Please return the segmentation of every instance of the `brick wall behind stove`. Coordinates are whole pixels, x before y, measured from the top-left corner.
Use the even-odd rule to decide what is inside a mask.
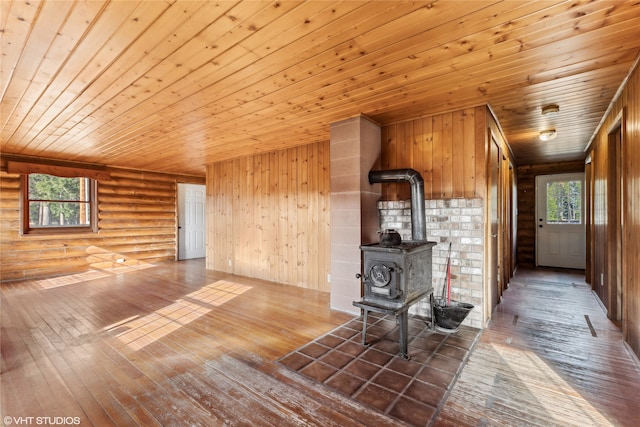
[[[484,211],[482,199],[439,199],[425,201],[425,212],[427,239],[438,243],[433,249],[433,283],[435,296],[441,295],[446,278],[446,267],[450,242],[452,243],[451,264],[451,299],[473,304],[474,308],[462,324],[482,329],[483,285],[484,255]],[[411,240],[411,225],[410,200],[403,201],[379,201],[378,206],[381,229],[396,229],[404,240]],[[411,309],[412,313],[430,317],[429,303],[425,299]]]

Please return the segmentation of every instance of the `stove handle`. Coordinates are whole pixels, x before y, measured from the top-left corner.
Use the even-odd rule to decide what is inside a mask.
[[[365,273],[364,275],[359,273],[358,272],[355,276],[356,278],[360,279],[364,278],[365,281],[369,279],[369,275],[368,277]],[[396,270],[396,268],[392,267],[388,267],[388,270],[391,272],[395,272]],[[397,267],[398,272],[401,273],[402,273],[403,269],[399,267]]]

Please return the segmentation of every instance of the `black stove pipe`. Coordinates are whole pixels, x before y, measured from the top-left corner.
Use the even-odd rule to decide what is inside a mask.
[[[370,171],[368,175],[370,184],[378,183],[399,182],[408,182],[411,187],[411,210],[412,232],[412,239],[416,241],[426,241],[426,226],[425,211],[424,188],[424,181],[420,173],[413,169],[400,169],[376,171]]]

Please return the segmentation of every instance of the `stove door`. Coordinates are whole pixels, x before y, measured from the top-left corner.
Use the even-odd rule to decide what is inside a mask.
[[[390,299],[395,299],[401,295],[401,291],[398,286],[399,268],[395,263],[390,262],[378,261],[372,260],[369,264],[365,281],[365,292],[371,296],[380,297]]]

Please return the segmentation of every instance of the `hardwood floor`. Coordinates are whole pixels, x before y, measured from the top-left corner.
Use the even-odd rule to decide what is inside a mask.
[[[67,425],[119,426],[304,425],[361,425],[362,414],[382,425],[391,425],[387,418],[357,404],[290,375],[272,361],[353,318],[328,309],[328,294],[205,271],[202,260],[166,264],[133,270],[91,272],[79,275],[2,284],[1,378],[3,419],[5,425],[55,423],[55,417],[69,417]]]
[[[584,283],[584,275],[567,271],[537,270],[519,272],[512,281],[488,328],[484,330],[480,340],[452,391],[435,425],[440,426],[481,425],[558,426],[640,426],[640,370],[623,345],[621,332],[603,313],[588,285]]]
[[[289,425],[384,426],[399,425],[395,420],[280,366],[275,360],[352,319],[349,315],[328,310],[329,294],[206,271],[201,260],[119,270],[97,271],[51,279],[2,283],[1,288],[1,411],[4,425],[44,425],[131,426],[238,425],[281,426]],[[640,371],[622,345],[620,332],[607,320],[580,276],[546,272],[522,272],[514,280],[488,329],[484,331],[434,425],[640,425]]]

